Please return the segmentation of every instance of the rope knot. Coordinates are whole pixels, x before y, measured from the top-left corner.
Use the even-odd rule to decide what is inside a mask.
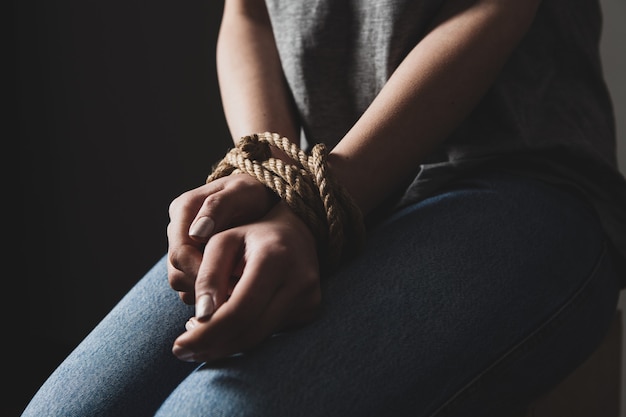
[[[241,155],[244,159],[248,159],[252,161],[259,161],[259,162],[268,160],[271,156],[271,151],[270,144],[266,141],[261,141],[258,134],[252,134],[254,135],[245,136],[240,139],[237,145]]]

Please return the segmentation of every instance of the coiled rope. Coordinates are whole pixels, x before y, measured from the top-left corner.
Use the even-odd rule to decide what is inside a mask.
[[[365,240],[365,230],[362,213],[347,192],[331,176],[326,163],[328,152],[325,144],[315,144],[309,155],[288,139],[276,133],[265,132],[242,137],[217,165],[207,179],[207,183],[224,176],[241,172],[252,176],[269,188],[284,201],[308,226],[316,238],[321,258],[327,260],[321,265],[333,270],[343,258],[349,257],[359,252]],[[271,145],[281,150],[295,163],[288,163],[271,156]]]

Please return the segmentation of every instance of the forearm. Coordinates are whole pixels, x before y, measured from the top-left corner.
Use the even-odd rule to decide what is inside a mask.
[[[365,214],[378,205],[393,188],[418,168],[420,162],[449,135],[470,112],[491,85],[510,53],[528,29],[539,1],[495,0],[491,1],[450,1],[441,12],[439,21],[428,35],[414,48],[397,69],[372,104],[331,153],[329,160],[333,173],[355,199]]]
[[[222,102],[228,126],[234,141],[245,135],[259,132],[272,131],[295,140],[299,139],[299,129],[291,99],[282,70],[265,4],[262,0],[230,0],[225,2],[224,12],[217,44],[217,70]]]

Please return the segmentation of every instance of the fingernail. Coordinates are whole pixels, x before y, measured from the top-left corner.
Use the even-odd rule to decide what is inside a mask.
[[[193,362],[195,361],[193,352],[190,351],[180,346],[176,345],[172,348],[172,353],[179,359],[186,362]]]
[[[188,320],[185,325],[186,330],[191,330],[197,326],[198,324],[197,320],[196,320],[193,318],[192,318]]]
[[[193,237],[202,238],[208,238],[213,231],[215,225],[213,220],[210,217],[204,216],[199,218],[196,222],[192,224],[189,230],[189,235]]]
[[[215,303],[212,296],[208,294],[204,294],[199,297],[196,302],[196,318],[199,319],[206,318],[210,316],[214,313],[215,309]]]

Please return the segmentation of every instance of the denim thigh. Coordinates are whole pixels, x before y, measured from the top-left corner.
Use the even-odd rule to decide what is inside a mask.
[[[606,246],[605,237],[594,213],[577,197],[537,181],[509,175],[486,174],[459,182],[454,188],[398,212],[371,232],[364,253],[332,276],[324,278],[323,303],[319,320],[297,331],[275,335],[256,350],[196,369],[170,396],[157,415],[161,416],[292,416],[478,416],[501,415],[502,411],[522,406],[559,381],[593,351],[605,333],[615,309],[619,287]]]
[[[183,304],[168,284],[164,257],[117,305],[50,377],[29,405],[23,416],[153,416],[291,416],[479,416],[502,415],[501,410],[523,405],[559,381],[591,353],[605,333],[616,306],[619,284],[606,249],[605,237],[593,212],[577,197],[537,181],[503,174],[485,174],[464,180],[445,192],[399,211],[371,231],[364,252],[331,276],[323,278],[323,300],[318,320],[295,331],[275,335],[255,349],[214,363],[201,365],[179,362],[170,352],[173,341],[194,309]]]

